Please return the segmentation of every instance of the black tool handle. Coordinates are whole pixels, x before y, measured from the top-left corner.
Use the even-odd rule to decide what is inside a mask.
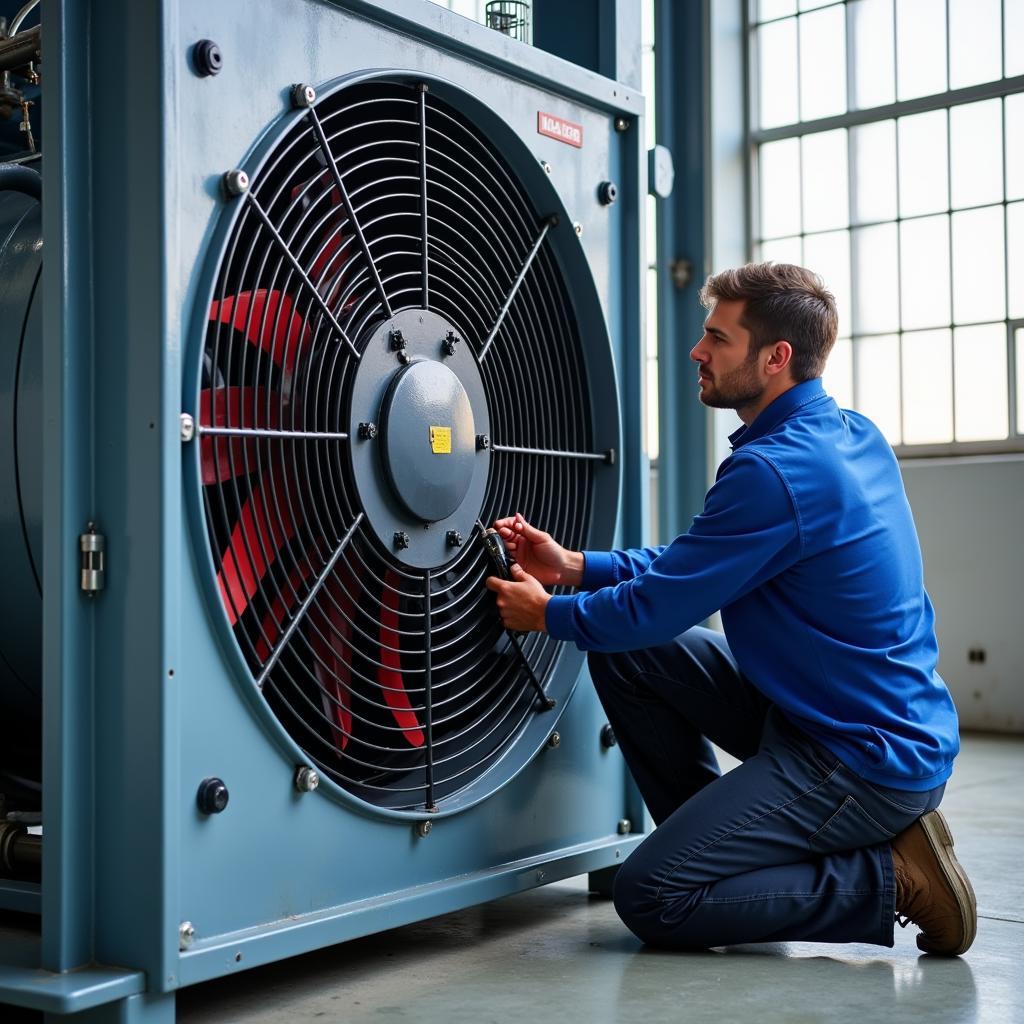
[[[492,565],[495,575],[502,579],[507,581],[512,579],[511,566],[512,562],[505,544],[499,532],[491,527],[484,531],[482,539],[484,546]]]

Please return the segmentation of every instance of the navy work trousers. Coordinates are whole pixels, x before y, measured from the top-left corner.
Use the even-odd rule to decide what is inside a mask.
[[[923,793],[892,789],[867,782],[796,727],[741,674],[722,634],[696,627],[664,646],[631,652],[589,655],[590,672],[622,751],[657,827],[620,868],[614,884],[615,908],[627,926],[648,944],[678,948],[702,948],[735,943],[795,940],[892,944],[896,895],[890,839],[940,802],[944,785]],[[722,776],[709,740],[743,762]]]

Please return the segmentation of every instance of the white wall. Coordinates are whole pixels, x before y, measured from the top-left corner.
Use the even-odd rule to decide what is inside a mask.
[[[1024,534],[1024,455],[960,458],[906,460],[900,465],[920,537],[924,559],[926,586],[936,609],[940,656],[939,671],[949,686],[960,713],[962,728],[1024,733]],[[973,648],[985,651],[985,661],[970,663],[967,653]]]

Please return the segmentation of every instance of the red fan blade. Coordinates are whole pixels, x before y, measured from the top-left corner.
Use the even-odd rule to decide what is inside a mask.
[[[333,576],[326,585],[330,597],[325,609],[320,609],[319,629],[313,633],[313,645],[317,656],[315,671],[318,682],[323,692],[322,701],[325,713],[335,721],[337,728],[333,729],[336,744],[342,751],[346,748],[352,732],[350,660],[351,656],[351,626],[345,615],[351,616],[352,603],[340,581]]]
[[[305,347],[310,337],[310,330],[295,309],[291,297],[276,290],[260,289],[254,292],[246,291],[211,303],[209,319],[230,325],[235,329],[244,333],[248,341],[268,352],[276,364],[284,369],[287,376],[291,375],[299,351]]]
[[[382,688],[383,696],[406,740],[414,747],[422,746],[425,739],[404,687],[401,671],[401,662],[399,652],[400,639],[397,631],[399,624],[398,608],[400,599],[396,589],[400,578],[389,569],[385,575],[385,585],[382,599],[380,631],[380,659],[385,667],[379,667],[377,671],[378,681]]]
[[[276,558],[284,542],[292,536],[295,530],[286,500],[279,502],[280,513],[275,511],[272,503],[263,497],[269,480],[265,475],[261,486],[257,487],[243,506],[238,520],[233,529],[229,545],[222,558],[218,581],[223,603],[232,626],[244,611],[257,588],[259,581]],[[276,484],[282,474],[272,473],[269,478]],[[280,494],[283,488],[272,486],[269,493]]]
[[[267,409],[267,391],[263,388],[239,387],[220,387],[201,390],[199,416],[201,426],[277,429],[277,395],[270,394],[270,407]],[[203,484],[219,483],[253,471],[256,467],[256,439],[202,436],[201,441],[201,460]]]

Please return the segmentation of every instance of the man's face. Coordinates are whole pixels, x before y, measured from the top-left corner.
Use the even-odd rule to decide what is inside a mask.
[[[718,300],[705,319],[703,336],[690,352],[690,358],[698,363],[700,396],[702,403],[710,407],[736,409],[756,404],[763,394],[767,380],[761,369],[758,353],[750,353],[750,332],[739,323],[746,303],[741,300]]]

